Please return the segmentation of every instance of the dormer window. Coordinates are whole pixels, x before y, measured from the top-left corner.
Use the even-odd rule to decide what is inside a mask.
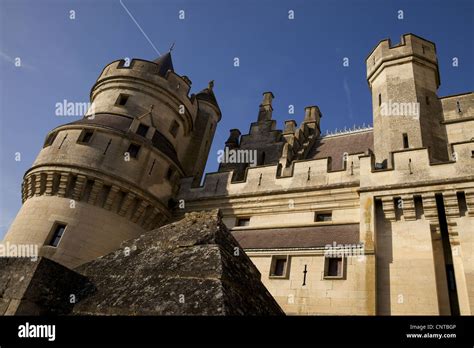
[[[137,134],[143,137],[146,137],[148,131],[150,127],[144,124],[142,124],[141,122],[136,131],[136,135]]]

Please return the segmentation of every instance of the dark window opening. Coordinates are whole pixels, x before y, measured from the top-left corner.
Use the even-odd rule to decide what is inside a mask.
[[[171,136],[176,137],[178,132],[179,126],[178,122],[174,121],[173,122],[169,130],[169,132],[173,135]]]
[[[65,224],[56,224],[54,228],[53,234],[52,237],[49,242],[48,245],[55,247],[57,247],[64,233],[66,226]]]
[[[167,171],[166,177],[169,181],[172,178],[174,170],[173,172],[173,170],[171,166],[170,166]]]
[[[46,147],[52,145],[57,135],[57,132],[56,132],[49,134],[46,139],[43,147]]]
[[[135,133],[141,136],[146,137],[146,135],[150,127],[144,124],[140,124],[137,129]]]
[[[409,146],[408,135],[405,133],[403,133],[403,148],[405,149],[409,148]]]
[[[276,256],[278,257],[273,257],[272,262],[272,264],[270,272],[270,276],[273,277],[286,277],[287,275],[287,262],[288,258],[285,256]]]
[[[458,113],[461,113],[462,111],[460,106],[460,102],[458,101],[456,101],[457,109]]]
[[[462,191],[456,193],[457,197],[458,204],[460,216],[466,216],[467,212],[467,204],[465,194],[466,193]]]
[[[315,222],[319,222],[332,221],[332,213],[315,213]]]
[[[418,196],[414,196],[414,200],[415,210],[416,219],[421,219],[421,218],[424,213],[423,205],[421,196],[417,195]]]
[[[380,93],[378,96],[378,101],[380,107],[382,103],[382,97]]]
[[[403,202],[401,198],[402,197],[395,197],[394,200],[394,204],[395,216],[396,220],[400,220],[401,216],[402,216]]]
[[[284,259],[277,259],[275,262],[275,266],[274,271],[272,275],[275,276],[283,276],[284,274],[285,267],[286,263],[286,260]]]
[[[259,165],[264,165],[265,163],[265,152],[262,152],[259,163]]]
[[[124,94],[120,94],[117,100],[116,105],[123,106],[126,104],[129,98],[129,95]]]
[[[440,226],[442,249],[443,247],[444,260],[445,266],[446,278],[448,285],[448,294],[450,306],[451,315],[455,316],[460,315],[459,303],[458,298],[456,287],[456,282],[453,264],[452,252],[449,237],[448,227],[443,196],[441,193],[435,194],[439,225]]]
[[[326,268],[325,277],[342,277],[343,265],[343,261],[341,257],[332,258],[330,258],[332,257],[326,258]]]
[[[140,149],[140,145],[135,144],[131,143],[127,151],[132,158],[137,158]]]
[[[87,144],[88,143],[91,141],[94,131],[92,130],[84,130],[80,136],[78,142],[81,143]]]
[[[430,105],[430,100],[428,96],[426,96],[425,99],[427,105]]]
[[[238,218],[237,221],[236,225],[239,226],[249,226],[250,218]]]

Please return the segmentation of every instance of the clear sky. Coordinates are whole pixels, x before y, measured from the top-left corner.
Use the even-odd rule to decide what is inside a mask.
[[[196,92],[207,86],[208,80],[215,80],[215,92],[223,114],[210,154],[207,171],[216,171],[216,154],[227,138],[229,128],[239,128],[245,135],[251,122],[256,120],[262,91],[274,92],[274,115],[280,129],[285,119],[302,120],[305,106],[318,105],[323,113],[322,131],[348,126],[372,123],[371,103],[365,72],[365,59],[374,46],[382,39],[391,38],[393,44],[399,43],[401,34],[411,32],[436,43],[441,76],[440,96],[473,91],[474,25],[474,0],[411,0],[407,1],[355,0],[310,1],[268,0],[173,0],[122,0],[155,47],[163,54],[174,41],[173,61],[176,72],[193,80],[192,92]],[[50,129],[79,117],[55,117],[55,104],[64,100],[75,102],[88,102],[90,89],[104,66],[111,61],[126,57],[154,60],[158,55],[118,0],[75,1],[59,0],[0,0],[0,239],[6,231],[21,205],[20,188],[23,174],[31,165],[43,144],[45,136]],[[288,105],[295,105],[295,115],[288,115]],[[453,56],[459,59],[459,67],[452,67]],[[294,10],[294,20],[287,19],[289,10]],[[14,67],[16,57],[21,58],[21,67]],[[343,67],[343,57],[349,58],[349,67]],[[240,67],[233,67],[236,56],[240,61]],[[184,10],[185,19],[179,19],[179,10]],[[71,10],[75,11],[75,19],[70,19]],[[15,157],[18,152],[22,156],[18,162]],[[403,11],[403,19],[399,19],[399,10]]]

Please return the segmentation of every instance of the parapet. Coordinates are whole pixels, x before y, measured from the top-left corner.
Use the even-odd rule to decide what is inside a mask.
[[[122,77],[129,78],[140,81],[145,84],[150,83],[152,88],[160,87],[166,91],[179,98],[181,103],[189,110],[191,114],[196,114],[198,106],[197,100],[193,94],[190,97],[188,94],[191,87],[191,82],[186,76],[182,77],[177,74],[172,70],[168,70],[165,75],[160,74],[160,66],[153,62],[140,59],[133,59],[127,67],[124,59],[113,62],[107,65],[103,70],[91,90],[91,101],[94,100],[95,93],[101,84],[113,78]]]
[[[246,168],[244,179],[241,181],[232,181],[233,171],[227,171],[211,173],[206,174],[203,185],[198,187],[193,187],[193,177],[183,178],[181,181],[180,190],[178,195],[178,199],[192,200],[203,198],[210,198],[220,196],[242,195],[258,193],[282,191],[335,188],[349,186],[358,186],[359,176],[359,157],[362,153],[356,154],[348,154],[345,167],[341,170],[332,170],[331,159],[327,158],[307,160],[294,161],[289,168],[288,175],[281,175],[281,164],[269,165]]]
[[[469,141],[451,144],[453,156],[454,160],[445,162],[431,163],[429,157],[428,149],[424,148],[409,149],[392,152],[392,168],[386,169],[376,170],[374,166],[375,159],[373,154],[360,157],[360,191],[367,191],[387,189],[394,187],[417,185],[418,186],[423,183],[427,184],[448,183],[452,180],[474,180],[474,160],[473,156],[474,150],[474,141]]]
[[[367,80],[370,80],[380,67],[384,67],[388,62],[414,56],[434,66],[438,70],[438,65],[436,53],[436,47],[434,43],[410,33],[402,35],[401,41],[398,45],[392,46],[390,39],[381,40],[366,59],[367,73]],[[440,84],[438,72],[438,86]]]

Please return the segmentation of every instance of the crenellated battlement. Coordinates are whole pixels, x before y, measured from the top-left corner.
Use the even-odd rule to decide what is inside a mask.
[[[125,60],[121,59],[108,64],[103,70],[91,90],[90,98],[92,103],[97,95],[103,88],[104,84],[108,84],[115,79],[122,89],[128,87],[123,85],[122,79],[126,79],[128,83],[139,84],[144,90],[160,88],[154,94],[158,95],[164,91],[170,97],[177,98],[176,103],[181,106],[181,103],[194,119],[198,107],[198,103],[194,94],[188,95],[191,87],[191,81],[185,76],[180,76],[170,69],[163,75],[160,65],[154,62],[138,59],[133,59],[127,67]]]
[[[410,59],[415,58],[431,65],[437,71],[438,79],[438,87],[440,85],[435,43],[432,42],[409,33],[401,36],[401,40],[399,44],[393,46],[390,39],[384,39],[376,46],[366,59],[367,75],[367,79],[370,83],[380,68],[384,68],[386,65],[395,64],[394,60]]]
[[[341,170],[332,170],[331,158],[294,161],[291,165],[288,175],[281,175],[281,165],[271,165],[251,167],[246,168],[244,179],[240,181],[232,181],[233,175],[233,171],[225,171],[206,174],[203,185],[198,187],[193,187],[193,178],[189,177],[181,180],[180,190],[178,195],[178,199],[190,200],[204,198],[227,195],[237,195],[270,192],[274,191],[306,189],[325,187],[351,185],[358,185],[359,177],[359,157],[361,153],[356,154],[348,154],[345,168]]]
[[[375,158],[373,154],[366,155],[360,157],[360,184],[361,190],[365,191],[385,189],[401,186],[419,185],[424,183],[437,182],[448,182],[452,180],[470,178],[471,181],[474,177],[474,141],[468,141],[459,143],[451,144],[453,160],[445,162],[434,163],[430,162],[428,149],[424,148],[410,149],[392,152],[392,168],[376,170],[375,165]],[[379,183],[383,183],[382,187]]]

